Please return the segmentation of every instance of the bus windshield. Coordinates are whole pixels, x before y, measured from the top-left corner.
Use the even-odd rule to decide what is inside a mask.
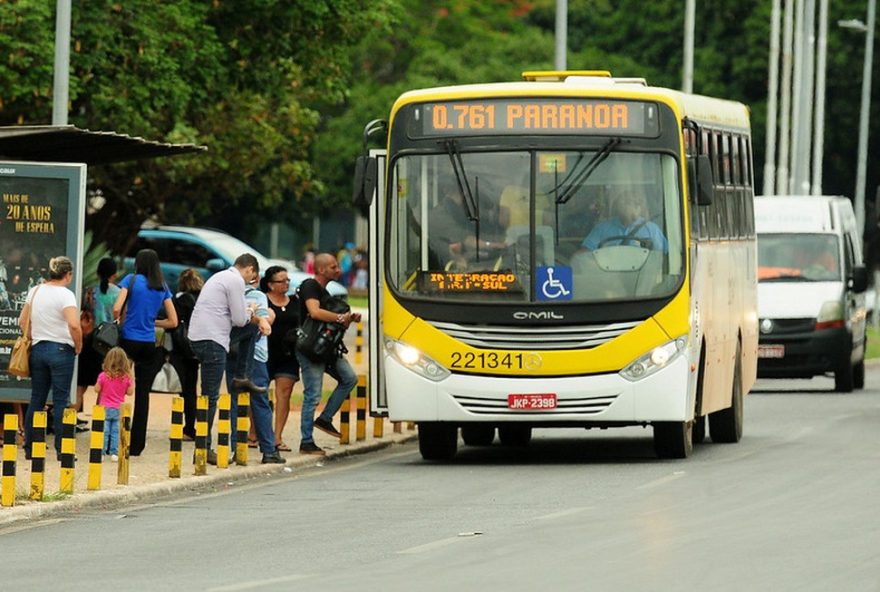
[[[802,234],[786,233],[784,234],[762,234],[758,236],[758,277],[760,282],[813,281],[840,281],[842,277],[840,261],[840,248],[837,236],[830,234]]]
[[[447,153],[399,156],[392,165],[389,223],[390,248],[387,268],[391,287],[402,296],[459,301],[506,302],[587,302],[657,298],[672,294],[684,275],[684,243],[678,163],[670,154],[615,151],[620,141],[613,139],[594,149],[557,151],[462,152],[447,142]]]

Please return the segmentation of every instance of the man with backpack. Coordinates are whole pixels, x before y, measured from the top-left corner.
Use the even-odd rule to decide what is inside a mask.
[[[323,358],[300,345],[317,342],[301,332],[296,354],[300,367],[304,391],[301,418],[301,435],[300,454],[323,455],[324,451],[315,444],[313,437],[313,428],[317,428],[335,437],[342,435],[331,423],[334,416],[357,383],[357,376],[346,358],[335,348]],[[339,279],[341,270],[335,256],[328,253],[320,253],[315,258],[315,277],[306,280],[299,286],[300,316],[301,330],[318,324],[308,323],[309,319],[323,323],[323,329],[314,328],[332,334],[334,329],[347,329],[351,322],[360,322],[361,314],[350,312],[333,312],[334,299],[325,288],[330,281]],[[321,397],[323,386],[323,375],[325,371],[338,382],[318,419],[313,417]]]

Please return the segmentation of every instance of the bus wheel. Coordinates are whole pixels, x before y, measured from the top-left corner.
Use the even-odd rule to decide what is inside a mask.
[[[419,450],[423,459],[440,461],[452,459],[456,455],[457,448],[458,430],[454,424],[435,422],[419,422],[418,427]]]
[[[855,383],[855,375],[854,368],[848,360],[843,367],[834,373],[835,387],[835,391],[839,392],[848,393],[853,391]]]
[[[691,453],[693,449],[693,434],[692,425],[687,422],[656,422],[653,424],[654,434],[654,445],[656,454],[660,458],[687,458]]]
[[[488,424],[477,423],[462,425],[461,430],[462,439],[466,445],[473,446],[489,446],[493,443],[495,436],[495,427]]]
[[[741,346],[738,345],[733,379],[731,407],[709,414],[709,425],[712,441],[718,443],[736,443],[741,439],[743,422],[743,403],[741,357]]]
[[[695,444],[700,444],[704,442],[706,431],[706,423],[705,416],[695,416],[692,429],[692,442]]]
[[[498,433],[501,444],[505,446],[518,447],[525,447],[529,445],[532,435],[532,429],[530,426],[512,425],[503,425],[498,427]]]
[[[865,371],[864,358],[855,366],[853,373],[853,380],[854,388],[860,390],[864,388],[865,380]]]

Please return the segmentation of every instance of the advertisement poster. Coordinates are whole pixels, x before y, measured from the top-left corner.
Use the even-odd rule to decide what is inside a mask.
[[[82,263],[82,240],[84,223],[86,166],[81,164],[56,164],[13,162],[0,162],[0,197],[3,201],[0,216],[0,401],[28,401],[30,397],[30,380],[9,375],[6,371],[12,346],[21,333],[18,320],[30,289],[47,278],[48,262],[53,257],[66,254],[74,263],[74,280],[70,285],[80,303],[80,271]]]

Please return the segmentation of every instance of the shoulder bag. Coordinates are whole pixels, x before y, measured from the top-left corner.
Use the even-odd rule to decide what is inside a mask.
[[[93,342],[93,348],[100,356],[105,356],[109,350],[119,345],[121,334],[120,323],[117,319],[112,321],[103,321],[94,331]],[[133,276],[122,308],[120,314],[120,319],[124,315],[128,300],[133,290],[134,282],[134,276]]]
[[[37,287],[31,299],[31,305],[22,335],[17,337],[12,349],[7,370],[8,374],[22,378],[26,378],[30,376],[29,358],[32,346],[31,325],[31,319],[33,312],[33,307],[39,287]]]

